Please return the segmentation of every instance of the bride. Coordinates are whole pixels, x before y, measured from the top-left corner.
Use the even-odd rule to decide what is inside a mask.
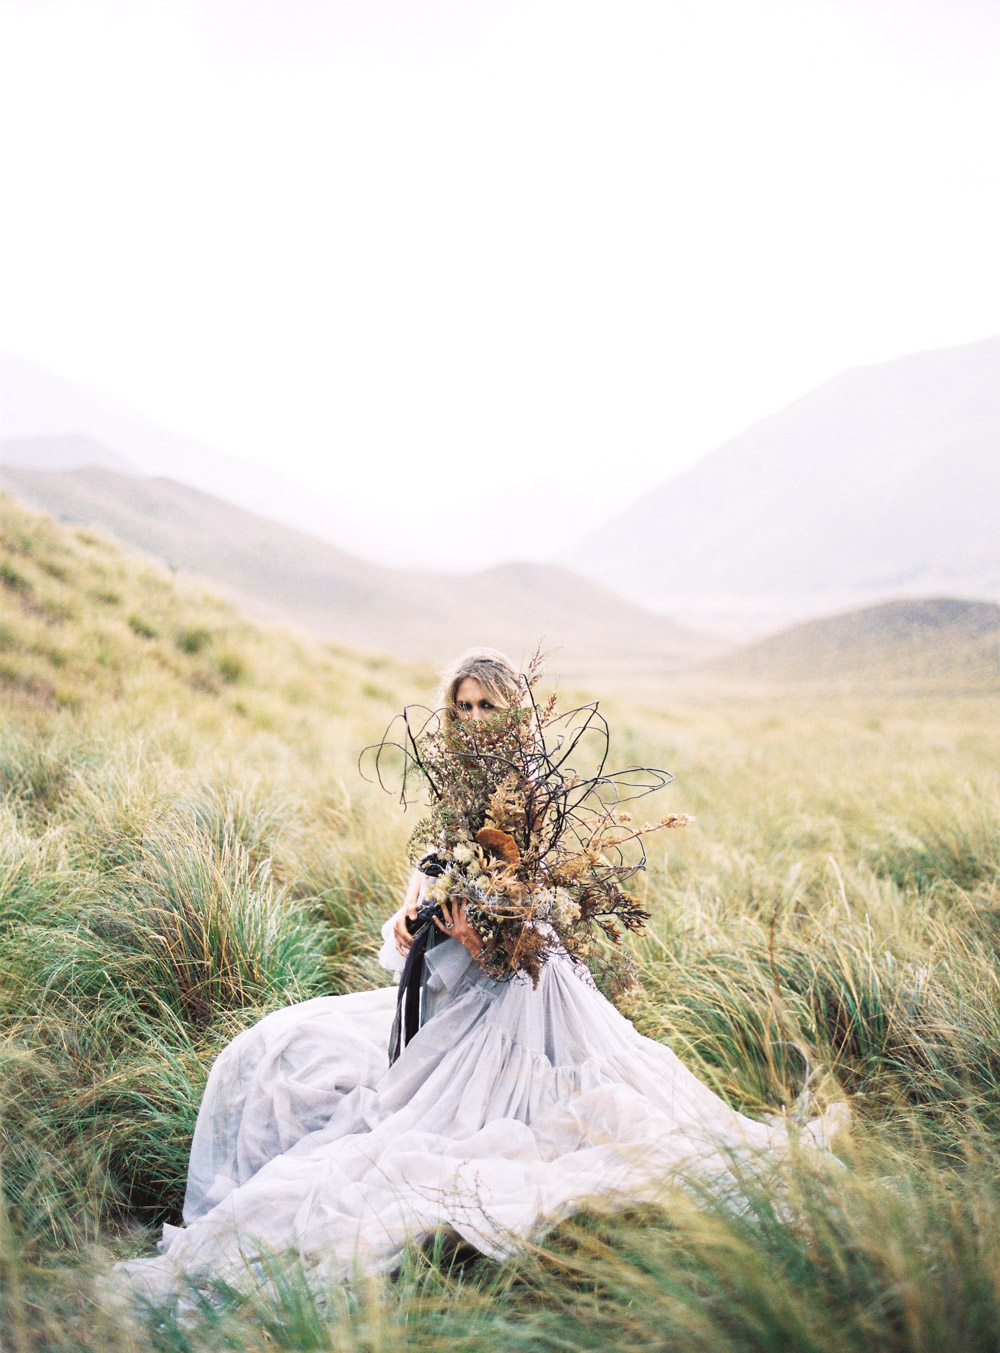
[[[194,1132],[182,1227],[165,1226],[158,1256],[120,1265],[138,1291],[154,1296],[179,1291],[187,1281],[220,1277],[237,1284],[269,1254],[296,1253],[318,1283],[395,1266],[405,1246],[442,1229],[486,1255],[500,1258],[585,1205],[610,1210],[662,1195],[665,1182],[732,1183],[737,1166],[788,1150],[792,1128],[784,1121],[760,1123],[735,1112],[661,1044],[640,1035],[598,990],[585,967],[555,945],[532,982],[523,972],[499,981],[486,967],[483,941],[460,902],[444,899],[433,918],[438,934],[424,952],[418,1028],[388,1059],[398,996],[394,986],[349,995],[320,997],[273,1013],[235,1038],[211,1069]],[[465,653],[447,674],[442,690],[443,720],[484,721],[524,703],[525,685],[508,658],[492,649]],[[401,909],[384,924],[380,962],[399,977],[414,940],[410,931],[431,880],[415,870]],[[824,1146],[838,1121],[832,1110],[800,1133],[806,1145]]]

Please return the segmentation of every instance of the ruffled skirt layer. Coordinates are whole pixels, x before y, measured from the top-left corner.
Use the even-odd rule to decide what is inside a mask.
[[[611,1209],[656,1197],[670,1180],[731,1183],[737,1163],[783,1156],[789,1145],[786,1126],[760,1123],[738,1114],[692,1074],[666,1046],[643,1037],[600,995],[583,970],[558,956],[545,964],[537,989],[523,979],[496,984],[473,970],[389,1068],[385,1054],[397,996],[394,988],[310,1001],[276,1012],[237,1038],[219,1057],[209,1078],[194,1138],[183,1228],[165,1227],[161,1256],[122,1266],[139,1289],[154,1294],[176,1289],[186,1276],[212,1275],[236,1282],[261,1255],[293,1251],[323,1280],[394,1266],[406,1245],[446,1225],[485,1254],[500,1257],[583,1206]],[[821,1144],[823,1124],[820,1119],[806,1139]]]

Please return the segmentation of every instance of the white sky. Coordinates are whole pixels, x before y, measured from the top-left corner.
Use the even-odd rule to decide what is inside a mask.
[[[556,480],[529,509],[559,541],[843,368],[1000,332],[1000,183],[1000,6],[988,0],[314,0],[0,0],[0,347],[112,393],[165,424],[363,502],[384,504],[388,522],[420,503]]]

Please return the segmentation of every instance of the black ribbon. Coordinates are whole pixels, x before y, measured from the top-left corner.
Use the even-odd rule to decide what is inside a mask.
[[[418,1031],[420,1026],[421,1002],[425,973],[424,951],[443,937],[429,918],[415,934],[409,949],[399,982],[396,1012],[389,1043],[389,1060],[390,1066],[397,1060],[403,1049]]]
[[[424,955],[426,950],[445,938],[434,923],[433,917],[440,914],[435,903],[424,903],[413,918],[407,918],[406,924],[413,937],[399,982],[396,1013],[389,1043],[389,1064],[393,1064],[420,1027],[421,1001],[425,977]],[[445,872],[446,864],[442,857],[432,851],[420,860],[417,870],[427,878],[438,878]]]

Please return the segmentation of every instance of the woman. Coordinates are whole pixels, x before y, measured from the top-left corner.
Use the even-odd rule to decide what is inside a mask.
[[[496,649],[473,649],[462,655],[443,676],[438,701],[446,720],[485,720],[498,711],[523,703],[526,695],[524,684],[508,658]],[[412,944],[412,933],[408,923],[416,919],[424,879],[418,870],[413,870],[404,903],[391,922],[393,939],[400,956],[405,958]],[[434,917],[434,922],[442,932],[462,944],[474,958],[478,958],[483,948],[479,936],[466,920],[464,907],[460,907],[446,920]]]
[[[585,1204],[607,1208],[657,1197],[667,1179],[731,1182],[737,1161],[788,1149],[788,1127],[756,1122],[733,1111],[661,1044],[643,1037],[598,991],[585,967],[557,949],[543,962],[536,986],[522,974],[500,982],[483,970],[483,943],[461,904],[445,900],[434,919],[441,941],[427,950],[418,1030],[390,1065],[387,1049],[397,1004],[395,988],[315,999],[274,1013],[235,1039],[217,1059],[209,1078],[194,1135],[183,1228],[165,1227],[160,1257],[122,1265],[139,1289],[153,1294],[179,1289],[186,1275],[237,1280],[266,1253],[296,1251],[319,1282],[394,1265],[406,1244],[443,1228],[485,1254],[500,1257]],[[492,649],[464,654],[444,679],[442,699],[445,720],[481,721],[525,703],[526,689],[510,661]],[[384,925],[380,962],[399,974],[413,941],[410,930],[428,880],[415,870],[401,910]],[[822,1144],[829,1117],[807,1127],[803,1140]]]

